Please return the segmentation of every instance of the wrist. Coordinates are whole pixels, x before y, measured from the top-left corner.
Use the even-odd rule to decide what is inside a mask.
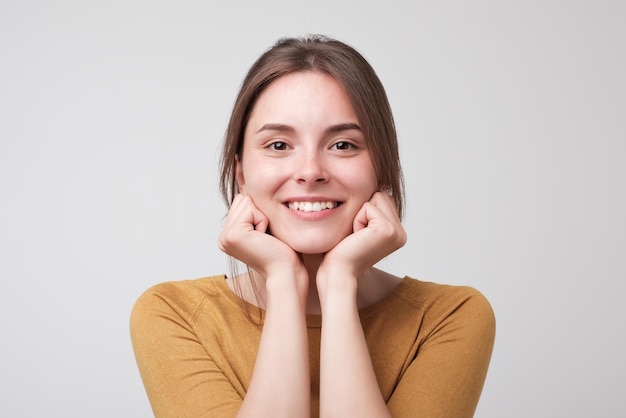
[[[265,289],[267,296],[267,303],[270,304],[273,299],[280,303],[290,300],[297,300],[300,304],[304,305],[308,292],[308,276],[304,270],[294,269],[284,269],[282,270],[273,272],[266,276],[265,283]]]
[[[328,301],[340,300],[341,301],[356,301],[358,285],[358,279],[355,275],[348,271],[342,270],[325,270],[320,269],[316,277],[316,284],[322,309]]]

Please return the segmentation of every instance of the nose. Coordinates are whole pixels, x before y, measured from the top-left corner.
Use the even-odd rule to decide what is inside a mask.
[[[304,154],[296,163],[296,166],[294,172],[294,179],[300,183],[307,183],[311,184],[318,183],[323,183],[328,181],[329,177],[324,158],[317,152],[312,152]]]

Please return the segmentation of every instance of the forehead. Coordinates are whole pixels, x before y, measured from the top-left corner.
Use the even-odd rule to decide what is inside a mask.
[[[311,71],[291,73],[280,77],[263,90],[253,107],[249,118],[248,127],[253,129],[261,125],[269,123],[281,123],[308,126],[315,125],[329,125],[349,122],[358,124],[358,119],[347,94],[342,85],[328,74]]]

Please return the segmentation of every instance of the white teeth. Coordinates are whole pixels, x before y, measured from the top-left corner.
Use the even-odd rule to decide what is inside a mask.
[[[293,210],[298,210],[306,212],[318,212],[327,209],[331,209],[337,206],[336,202],[331,201],[313,202],[305,201],[307,202],[299,202],[295,201],[288,203],[288,207]]]

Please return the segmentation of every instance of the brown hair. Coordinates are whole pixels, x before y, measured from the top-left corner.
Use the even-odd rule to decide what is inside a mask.
[[[353,48],[337,40],[318,35],[299,38],[284,38],[279,40],[259,57],[247,73],[235,102],[224,140],[224,144],[220,166],[220,190],[226,205],[230,206],[235,195],[239,192],[236,177],[235,161],[237,156],[241,161],[245,128],[254,105],[262,92],[271,82],[287,74],[304,71],[318,71],[328,74],[344,87],[354,109],[367,143],[379,185],[387,190],[394,199],[399,216],[402,217],[404,209],[404,185],[399,155],[396,131],[391,109],[383,86],[374,70],[362,55]]]

